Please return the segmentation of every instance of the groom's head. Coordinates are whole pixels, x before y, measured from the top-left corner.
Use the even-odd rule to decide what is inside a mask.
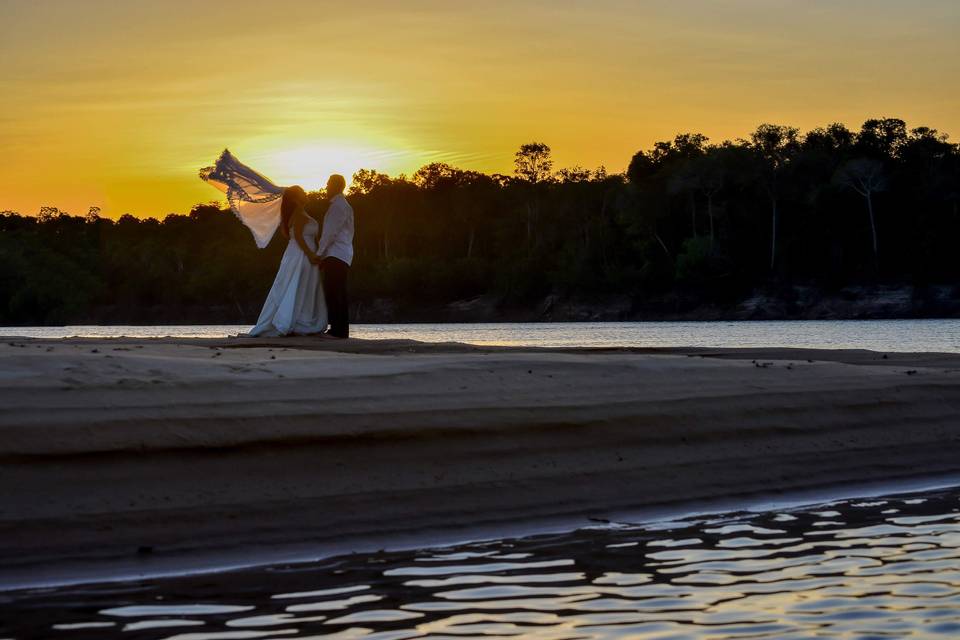
[[[345,179],[342,175],[334,174],[329,177],[326,188],[328,199],[344,192],[346,185]]]

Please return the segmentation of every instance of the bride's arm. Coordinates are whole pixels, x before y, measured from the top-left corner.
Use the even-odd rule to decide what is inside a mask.
[[[303,235],[303,229],[307,221],[306,218],[307,214],[302,212],[294,216],[293,223],[293,235],[295,240],[301,249],[308,258],[312,264],[318,264],[320,260],[319,256],[307,245]]]

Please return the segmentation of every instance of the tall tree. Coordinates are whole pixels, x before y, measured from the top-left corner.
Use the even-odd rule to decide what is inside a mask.
[[[850,160],[841,167],[837,175],[837,181],[841,184],[852,189],[864,197],[869,217],[875,271],[879,271],[879,254],[877,230],[873,202],[873,195],[887,188],[887,182],[883,169],[883,164],[877,159],[860,157]]]
[[[532,192],[525,203],[526,213],[526,237],[528,256],[532,252],[536,230],[537,219],[539,215],[540,195],[538,186],[551,180],[553,164],[550,147],[546,144],[541,142],[530,142],[522,145],[515,154],[515,174],[522,180],[530,184]]]
[[[771,215],[770,271],[773,271],[776,265],[778,238],[780,186],[781,175],[789,163],[798,143],[799,130],[793,127],[769,124],[762,124],[751,135],[751,143],[761,162],[761,182],[769,200]]]
[[[551,149],[547,144],[540,142],[530,142],[522,145],[515,154],[515,172],[518,177],[533,184],[549,181],[552,176],[553,161],[551,155]]]

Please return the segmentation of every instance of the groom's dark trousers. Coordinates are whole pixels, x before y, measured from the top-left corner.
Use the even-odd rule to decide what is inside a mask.
[[[349,305],[347,284],[350,267],[344,262],[334,257],[327,257],[322,260],[323,279],[324,289],[330,325],[329,333],[334,336],[342,338],[349,338]]]

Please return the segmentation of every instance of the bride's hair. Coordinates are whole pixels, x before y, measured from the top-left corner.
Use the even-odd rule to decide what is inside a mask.
[[[281,206],[281,223],[280,227],[284,237],[289,240],[290,236],[290,232],[289,227],[291,218],[297,207],[306,203],[307,197],[305,192],[298,184],[285,189],[282,197]]]

